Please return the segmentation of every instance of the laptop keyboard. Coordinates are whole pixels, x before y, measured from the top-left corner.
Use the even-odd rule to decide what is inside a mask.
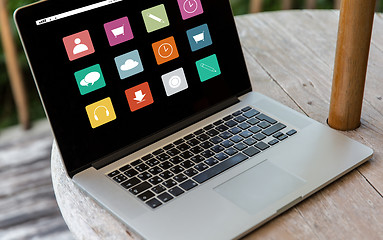
[[[107,176],[153,209],[165,204],[181,195],[234,166],[262,152],[297,133],[297,131],[250,107],[249,106],[203,128],[147,155],[107,174]]]

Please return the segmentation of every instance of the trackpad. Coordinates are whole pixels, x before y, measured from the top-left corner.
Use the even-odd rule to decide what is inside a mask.
[[[255,214],[264,209],[269,205],[274,203],[290,193],[295,191],[304,185],[305,181],[304,180],[289,173],[268,161],[265,161],[246,171],[226,182],[215,188],[214,190],[238,206],[251,214]]]

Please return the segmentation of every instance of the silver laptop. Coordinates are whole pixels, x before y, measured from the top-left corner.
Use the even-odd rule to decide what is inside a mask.
[[[230,6],[229,0],[150,0],[58,1],[48,0],[16,10],[15,18],[31,68],[68,174],[73,181],[113,215],[126,225],[130,232],[143,239],[238,239],[371,158],[372,150],[252,90]]]

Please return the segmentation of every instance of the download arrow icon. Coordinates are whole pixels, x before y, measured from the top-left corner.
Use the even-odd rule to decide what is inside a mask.
[[[143,90],[138,90],[140,91],[135,92],[135,96],[136,96],[133,100],[140,102],[143,102],[146,95],[147,94],[143,94],[142,91]]]

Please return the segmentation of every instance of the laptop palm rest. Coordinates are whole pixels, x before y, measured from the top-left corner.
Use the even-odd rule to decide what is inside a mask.
[[[305,184],[304,180],[289,173],[278,167],[269,161],[264,161],[215,188],[214,190],[227,199],[239,207],[251,214],[256,214],[263,210],[270,205],[281,199],[290,193],[294,192],[300,188]]]

